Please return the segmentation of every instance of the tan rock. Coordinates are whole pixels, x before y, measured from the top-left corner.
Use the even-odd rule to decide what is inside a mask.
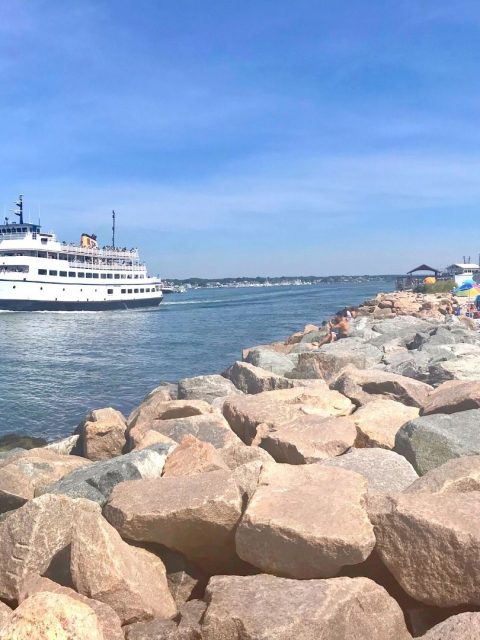
[[[367,480],[356,473],[342,469],[330,468],[318,464],[301,466],[279,465],[270,465],[262,470],[257,490],[250,501],[237,530],[236,537],[237,553],[242,559],[266,572],[301,579],[324,578],[336,575],[343,566],[360,563],[368,557],[375,544],[373,529],[364,507],[364,499],[367,487]]]
[[[131,442],[136,447],[143,446],[143,439],[145,435],[152,437],[151,431],[156,432],[178,443],[180,443],[186,435],[192,435],[201,441],[210,443],[216,448],[223,448],[239,441],[222,415],[218,413],[211,413],[204,415],[199,415],[182,418],[176,418],[161,420],[154,420],[147,428],[140,427],[130,432]]]
[[[144,549],[133,547],[124,542],[116,530],[102,518],[100,508],[95,511],[83,514],[81,523],[74,528],[71,546],[71,574],[76,590],[86,596],[104,602],[114,609],[124,624],[155,618],[170,618],[176,614],[176,606],[168,588],[165,567],[160,559]]]
[[[222,458],[228,467],[230,469],[234,469],[243,464],[254,461],[259,461],[262,463],[273,463],[274,460],[267,451],[257,447],[246,446],[240,439],[238,442],[230,446],[224,448],[220,450]]]
[[[19,507],[39,493],[48,485],[59,480],[73,471],[91,463],[77,456],[61,455],[49,450],[40,448],[9,456],[0,466],[0,512],[8,511]]]
[[[1,640],[106,640],[100,623],[93,609],[86,604],[63,594],[55,593],[41,592],[25,600],[12,614],[0,633]]]
[[[241,516],[242,502],[238,487],[232,474],[227,471],[219,470],[187,476],[167,477],[150,481],[143,480],[121,483],[115,488],[105,509],[105,516],[117,529],[123,537],[140,542],[154,542],[184,554],[190,560],[209,573],[225,571],[236,559],[234,544],[234,530]]]
[[[0,631],[5,623],[6,623],[12,613],[12,610],[4,603],[0,601]]]
[[[304,415],[314,415],[324,417],[349,415],[353,409],[352,403],[339,393],[330,391],[325,383],[319,382],[318,384],[304,387],[266,392],[252,396],[239,396],[226,401],[223,409],[224,415],[234,432],[247,444],[251,444],[256,436],[258,425],[262,424],[277,427],[290,422]]]
[[[12,601],[18,599],[20,587],[28,574],[41,574],[46,572],[55,556],[68,547],[71,541],[72,529],[87,515],[97,511],[98,507],[90,501],[82,499],[74,499],[61,495],[46,494],[28,502],[20,508],[8,514],[0,523],[0,597]]]
[[[166,461],[163,473],[163,477],[186,475],[223,469],[228,469],[219,452],[210,444],[199,440],[191,435],[187,435],[183,439],[180,445],[176,447],[168,457]]]
[[[28,576],[22,587],[19,599],[19,604],[35,594],[44,592],[55,593],[67,596],[88,606],[94,611],[103,634],[104,640],[124,640],[120,619],[114,610],[109,606],[99,601],[88,598],[67,587],[62,586],[46,578],[31,574],[33,575]]]
[[[166,444],[174,447],[178,444],[174,440],[156,431],[149,430],[145,432],[145,433],[138,444],[134,447],[134,451],[147,448],[153,445],[158,444]]]
[[[397,432],[405,423],[418,417],[419,413],[419,409],[415,407],[411,407],[390,399],[376,399],[359,408],[356,412],[352,414],[349,418],[355,425],[357,432],[355,446],[360,448],[367,447],[378,447],[393,450],[395,443],[395,437]]]
[[[448,618],[431,629],[424,635],[422,636],[423,640],[480,640],[480,612],[465,612]]]
[[[266,370],[246,362],[242,362],[236,361],[224,374],[240,391],[250,394],[257,394],[262,392],[283,389],[293,388],[293,382],[285,377]]]
[[[347,367],[332,383],[332,388],[338,390],[357,404],[364,404],[372,399],[367,396],[382,396],[402,403],[408,406],[421,407],[425,404],[426,398],[434,390],[431,386],[408,377],[376,369],[361,370],[353,367]]]
[[[365,578],[337,578],[326,580],[298,581],[266,575],[244,576],[214,576],[209,583],[206,596],[208,607],[203,620],[202,632],[205,640],[289,640],[296,638],[304,640],[407,640],[411,638],[406,628],[401,609],[382,587]]]
[[[448,494],[405,493],[390,499],[382,505],[376,503],[373,509],[369,507],[369,514],[374,525],[377,542],[376,548],[382,560],[404,590],[415,599],[426,604],[442,607],[451,607],[459,605],[480,605],[480,596],[477,577],[480,571],[480,535],[478,525],[480,518],[480,492]]]
[[[125,448],[126,444],[126,418],[118,411],[111,407],[92,411],[83,422],[79,425],[78,430],[80,437],[80,444],[83,456],[93,461],[105,460],[121,455]]]
[[[299,464],[313,463],[329,457],[340,455],[355,444],[356,430],[354,425],[348,417],[324,418],[313,415],[303,415],[288,423],[276,428],[270,428],[266,434],[261,437],[259,445],[269,453],[278,463]]]
[[[438,387],[427,397],[422,410],[422,415],[427,415],[439,413],[453,413],[472,409],[476,409],[480,407],[480,381],[469,381],[453,380],[445,382]]]
[[[405,493],[457,493],[480,492],[480,455],[474,455],[450,459],[440,466],[430,470],[423,476],[418,479],[405,489]]]
[[[207,581],[206,575],[186,559],[183,555],[165,548],[162,548],[159,552],[161,559],[165,566],[167,574],[167,580],[169,589],[176,604],[179,609],[189,600],[194,597],[202,595],[205,589]]]

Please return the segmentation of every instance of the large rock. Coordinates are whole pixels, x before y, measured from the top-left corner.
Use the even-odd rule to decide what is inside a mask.
[[[177,418],[157,420],[153,421],[149,426],[148,432],[139,431],[131,432],[132,442],[135,446],[142,445],[145,434],[151,434],[153,432],[176,442],[180,443],[186,435],[191,435],[204,442],[210,443],[216,448],[222,448],[238,442],[238,439],[230,428],[224,417],[218,413],[211,413],[204,415],[198,415],[182,418]]]
[[[216,576],[211,579],[206,594],[208,605],[202,628],[205,640],[288,640],[294,638],[305,640],[393,640],[407,640],[411,637],[406,628],[401,609],[382,587],[365,578],[338,578],[327,580],[298,581],[266,575],[246,576]]]
[[[94,463],[86,467],[75,471],[66,476],[61,480],[44,488],[43,493],[61,494],[76,498],[85,498],[102,505],[106,502],[114,486],[128,480],[157,478],[161,476],[167,456],[173,448],[169,445],[158,444],[146,449],[134,452],[109,460]]]
[[[404,456],[412,464],[419,475],[423,475],[427,472],[453,458],[480,454],[480,409],[451,414],[438,414],[420,417],[404,425],[397,433],[396,438],[395,451]]]
[[[322,461],[322,465],[347,469],[358,473],[366,478],[368,482],[368,491],[390,494],[400,493],[417,480],[418,476],[411,464],[403,457],[392,451],[379,448],[369,448],[365,449],[355,449],[343,455]]]
[[[178,626],[176,622],[172,620],[159,619],[155,619],[147,622],[140,622],[131,624],[124,627],[125,636],[125,640],[179,640],[177,630],[178,632]]]
[[[427,384],[402,376],[384,371],[374,369],[366,370],[360,370],[353,367],[347,367],[332,384],[332,388],[338,390],[357,404],[362,405],[378,396],[382,396],[402,403],[408,406],[422,407],[433,388]]]
[[[231,381],[220,375],[206,375],[189,378],[185,378],[179,381],[178,386],[178,398],[190,400],[194,399],[199,400],[203,400],[207,402],[211,402],[217,398],[240,393],[237,388]]]
[[[274,461],[272,457],[264,450],[258,447],[253,447],[245,445],[240,439],[236,444],[225,448],[221,450],[221,456],[228,468],[232,470],[240,466],[253,461],[258,461],[262,463],[273,463]]]
[[[123,538],[143,542],[155,542],[179,552],[210,574],[226,570],[235,560],[234,532],[241,515],[242,499],[233,475],[229,471],[219,470],[187,476],[169,477],[156,480],[123,483],[115,488],[105,509],[105,516],[118,530]]]
[[[480,363],[480,345],[466,344],[449,345],[450,357],[434,364],[430,367],[432,376],[439,381],[458,380],[463,380],[478,381],[479,377]]]
[[[244,358],[245,361],[255,366],[265,370],[270,371],[278,375],[283,376],[287,373],[293,370],[296,361],[295,357],[283,354],[266,347],[255,347],[250,349],[249,349]]]
[[[478,381],[448,381],[442,384],[428,396],[422,410],[422,415],[428,415],[440,413],[447,414],[480,408],[480,380]]]
[[[35,594],[44,592],[55,593],[67,596],[88,606],[94,611],[102,631],[104,640],[124,640],[120,619],[114,610],[108,605],[102,602],[88,598],[67,587],[62,586],[52,581],[47,578],[36,575],[30,575],[23,584],[19,599],[19,603],[21,603]]]
[[[280,389],[293,388],[293,382],[282,376],[273,373],[255,366],[247,362],[235,362],[232,366],[225,371],[224,375],[234,384],[236,388],[244,393],[253,394]]]
[[[395,445],[395,437],[397,432],[405,423],[418,417],[419,413],[419,409],[415,407],[410,407],[396,401],[388,399],[378,399],[372,401],[361,407],[348,418],[354,423],[357,430],[357,434],[355,446],[360,447],[379,447],[389,449],[393,449]]]
[[[478,577],[480,570],[480,535],[478,524],[480,517],[480,492],[448,494],[406,493],[388,499],[382,505],[376,504],[369,512],[374,525],[377,542],[376,549],[384,563],[403,589],[413,598],[426,604],[441,607],[451,607],[461,605],[480,605],[480,594],[478,588]]]
[[[12,614],[0,632],[1,640],[106,640],[100,621],[91,607],[67,595],[57,593],[41,592],[25,600]]]
[[[183,555],[165,548],[156,546],[156,550],[165,566],[167,574],[167,580],[169,589],[179,610],[188,601],[195,597],[200,597],[203,593],[206,587],[207,579],[204,573],[186,559]]]
[[[106,408],[92,411],[77,428],[77,432],[80,436],[79,446],[81,449],[81,455],[93,461],[106,460],[122,454],[126,445],[126,419],[120,412],[112,408]]]
[[[324,345],[317,350],[299,354],[297,366],[291,371],[287,373],[287,377],[296,378],[319,378],[330,382],[347,366],[352,365],[360,369],[372,367],[380,362],[382,358],[382,351],[376,347],[358,338],[346,338],[339,341]]]
[[[0,630],[1,630],[3,626],[7,621],[11,615],[12,611],[6,604],[0,601]]]
[[[306,415],[314,415],[323,417],[349,415],[353,409],[353,404],[339,393],[330,391],[323,382],[313,386],[267,392],[251,396],[235,397],[226,401],[223,409],[224,415],[234,432],[247,444],[252,444],[257,434],[257,428],[261,423],[275,428]]]
[[[464,493],[474,491],[480,491],[480,456],[465,456],[467,457],[454,458],[448,461],[439,467],[432,469],[405,489],[405,493]]]
[[[24,506],[10,513],[0,521],[0,597],[10,601],[17,600],[24,580],[30,574],[44,574],[54,558],[69,546],[72,536],[72,529],[80,523],[85,516],[98,508],[92,503],[84,500],[75,500],[65,496],[48,494],[29,501]]]
[[[2,513],[19,507],[32,498],[50,484],[59,480],[73,471],[88,466],[90,462],[79,457],[67,455],[61,455],[47,449],[33,449],[28,451],[12,454],[3,461],[0,461],[0,512]]]
[[[71,572],[74,585],[78,592],[107,604],[115,610],[123,624],[150,619],[155,617],[170,618],[176,614],[176,606],[168,588],[165,567],[160,559],[144,549],[133,547],[124,542],[116,530],[102,518],[100,508],[84,513],[81,522],[73,530],[71,546]]]
[[[199,440],[193,436],[189,435],[184,437],[180,445],[173,450],[168,457],[166,461],[163,473],[163,477],[187,475],[221,469],[229,469],[217,449],[210,444]]]
[[[324,418],[313,415],[302,415],[289,423],[283,424],[279,428],[273,427],[269,428],[260,436],[259,445],[269,453],[278,463],[299,464],[313,463],[334,456],[338,456],[354,445],[356,437],[356,430],[354,425],[347,417],[329,418]]]
[[[250,501],[237,530],[236,537],[237,553],[242,559],[266,572],[301,579],[324,578],[336,575],[343,566],[360,563],[368,557],[375,544],[373,529],[364,507],[367,482],[361,475],[342,469],[335,469],[316,464],[302,466],[270,465],[262,470],[257,490]]]
[[[426,634],[422,636],[423,640],[480,640],[480,612],[466,612],[451,617],[431,628]]]

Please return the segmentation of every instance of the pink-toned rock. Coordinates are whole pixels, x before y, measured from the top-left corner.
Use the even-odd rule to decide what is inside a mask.
[[[91,607],[84,603],[63,594],[57,593],[42,592],[34,595],[23,602],[12,614],[0,632],[1,640],[106,640],[99,619]]]
[[[274,427],[279,427],[305,415],[314,415],[320,417],[340,416],[349,415],[353,409],[352,403],[339,393],[330,391],[325,383],[320,382],[315,385],[290,389],[266,392],[252,396],[239,396],[226,401],[223,409],[224,415],[234,432],[247,444],[251,444],[256,437],[258,425],[265,424]]]
[[[68,547],[71,541],[73,527],[79,525],[87,514],[98,513],[98,507],[90,501],[82,499],[74,499],[61,495],[46,494],[28,502],[20,508],[10,513],[0,521],[0,597],[10,601],[16,600],[23,582],[30,573],[44,575],[55,556]]]
[[[408,377],[376,369],[359,370],[354,367],[346,367],[332,383],[332,388],[338,390],[357,404],[362,405],[378,396],[397,401],[406,405],[420,408],[425,404],[427,396],[434,390],[431,386]]]
[[[272,427],[260,437],[259,445],[269,453],[277,462],[291,464],[300,464],[313,463],[329,457],[340,455],[354,445],[356,437],[356,430],[354,425],[348,417],[324,418],[313,415],[303,415],[290,422],[277,427]]]
[[[393,450],[395,443],[395,437],[397,432],[405,423],[418,417],[419,413],[419,409],[415,407],[411,407],[390,399],[376,399],[359,408],[356,412],[352,414],[349,418],[354,424],[357,430],[357,434],[355,446],[360,448],[367,447],[378,447]]]
[[[408,488],[405,489],[405,493],[457,493],[480,492],[480,455],[473,455],[450,459],[442,465],[431,470],[411,484]]]
[[[19,507],[39,493],[48,485],[59,480],[73,471],[91,463],[77,456],[61,455],[46,449],[39,448],[12,455],[0,464],[0,512],[8,511]]]
[[[208,607],[203,619],[202,631],[204,640],[291,640],[295,638],[303,640],[407,640],[412,638],[407,631],[401,609],[382,587],[367,578],[337,578],[326,580],[297,581],[268,575],[244,576],[214,576],[209,583],[206,595]]]
[[[137,450],[144,449],[156,444],[166,444],[174,447],[178,444],[174,440],[156,431],[149,430],[145,432],[145,433],[138,444],[134,448],[133,450]]]
[[[74,528],[71,546],[71,572],[74,585],[79,593],[107,604],[115,610],[123,624],[155,618],[170,618],[176,614],[176,606],[168,588],[165,567],[160,559],[148,551],[128,545],[111,525],[102,518],[100,508],[83,514],[80,524]]]
[[[66,596],[83,603],[90,607],[94,611],[102,631],[104,640],[124,640],[120,619],[114,610],[109,606],[99,601],[88,598],[67,587],[62,586],[46,578],[31,574],[23,584],[19,598],[20,605],[25,600],[35,594],[44,592],[55,593]],[[1,617],[0,619],[0,629],[1,627]]]
[[[422,409],[422,415],[427,415],[439,413],[455,413],[472,409],[476,409],[480,407],[480,381],[468,381],[452,380],[443,383],[432,392],[426,399]]]
[[[403,589],[415,599],[426,604],[442,607],[451,607],[459,605],[480,605],[480,596],[477,577],[480,572],[480,534],[478,526],[480,519],[480,491],[465,493],[442,494],[414,493],[404,493],[381,502],[377,501],[371,506],[369,500],[369,515],[374,525],[377,542],[376,549],[384,563]]]
[[[283,376],[271,372],[246,362],[241,362],[237,361],[228,369],[222,374],[227,378],[241,391],[248,394],[256,394],[268,391],[283,389],[293,388],[293,382]]]
[[[228,468],[217,449],[210,444],[199,440],[191,435],[187,435],[183,439],[180,445],[176,447],[168,457],[166,461],[163,473],[163,477],[188,475]]]
[[[480,612],[466,612],[448,618],[431,629],[424,635],[422,636],[423,640],[480,640]]]
[[[236,538],[237,553],[242,559],[265,572],[300,579],[324,578],[336,575],[343,566],[361,563],[369,556],[375,544],[373,529],[366,512],[364,502],[368,481],[358,474],[342,469],[330,468],[317,464],[300,466],[280,465],[269,465],[262,470],[257,489],[249,503],[237,529]]]
[[[182,441],[185,436],[192,435],[201,441],[210,443],[216,448],[222,448],[238,442],[238,439],[230,428],[224,417],[218,413],[208,413],[210,414],[192,416],[183,418],[177,418],[157,420],[153,421],[148,427],[135,428],[135,430],[130,432],[132,445],[136,447],[143,447],[143,438],[147,435],[151,440],[153,431],[178,443]]]
[[[227,571],[236,558],[234,540],[234,532],[241,515],[242,502],[239,490],[231,472],[219,470],[187,476],[166,477],[156,480],[141,480],[121,483],[115,488],[105,509],[105,516],[117,529],[123,537],[140,542],[154,542],[181,553],[208,573]]]
[[[121,455],[125,448],[126,444],[126,418],[118,411],[110,407],[92,411],[78,427],[78,432],[80,435],[80,444],[83,456],[93,461],[106,460]]]

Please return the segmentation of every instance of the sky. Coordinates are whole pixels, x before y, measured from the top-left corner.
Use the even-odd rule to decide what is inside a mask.
[[[202,0],[1,0],[0,5],[0,214],[9,215],[17,194],[23,193],[27,214],[66,241],[77,240],[82,231],[97,233],[102,243],[110,244],[111,209],[116,211],[118,244],[139,247],[152,272],[167,278],[206,277],[402,273],[424,262],[438,268],[480,252],[480,3],[472,1],[374,0]]]

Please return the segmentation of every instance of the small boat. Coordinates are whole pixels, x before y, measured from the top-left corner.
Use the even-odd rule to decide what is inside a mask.
[[[10,222],[7,217],[4,224],[0,224],[0,310],[21,311],[93,311],[113,309],[127,309],[159,306],[163,297],[161,279],[149,276],[145,264],[140,261],[138,250],[117,247],[115,243],[115,212],[112,212],[112,245],[99,248],[96,235],[83,233],[79,244],[60,242],[54,233],[43,233],[39,224],[25,223],[23,212],[23,199],[20,195],[16,205],[17,222]]]

